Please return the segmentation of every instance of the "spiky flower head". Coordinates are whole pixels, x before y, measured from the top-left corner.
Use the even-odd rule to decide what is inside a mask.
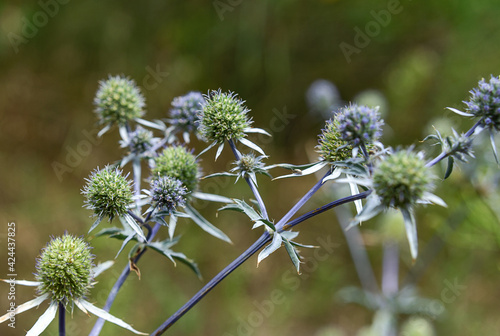
[[[246,114],[250,111],[244,106],[244,101],[238,98],[237,94],[230,92],[222,92],[219,90],[210,91],[205,97],[206,102],[199,116],[200,124],[200,133],[205,140],[211,142],[215,142],[221,144],[228,140],[238,140],[245,136],[244,130],[250,127],[251,121]]]
[[[151,195],[152,199],[157,205],[159,210],[166,211],[169,213],[173,212],[177,207],[185,205],[187,193],[187,189],[183,185],[181,181],[176,178],[168,176],[164,176],[157,179],[153,179],[151,182]]]
[[[129,133],[129,138],[127,143],[123,142],[121,147],[129,147],[131,152],[137,155],[142,154],[148,151],[153,145],[152,141],[153,139],[153,132],[144,128],[138,125],[135,131]]]
[[[468,111],[475,116],[483,119],[483,126],[494,128],[496,131],[500,130],[500,77],[494,77],[492,74],[488,83],[483,79],[479,82],[477,87],[470,91],[471,96],[468,102],[464,102],[467,106]]]
[[[132,201],[132,193],[129,181],[122,175],[122,171],[107,165],[104,169],[97,169],[86,179],[87,183],[82,191],[86,198],[86,208],[93,210],[96,215],[100,217],[107,217],[111,220],[116,216],[124,215],[127,211],[127,207]]]
[[[335,116],[337,123],[337,127],[342,139],[349,142],[354,146],[358,146],[362,144],[366,145],[374,142],[378,140],[382,134],[381,128],[384,123],[379,114],[378,109],[356,104],[351,104],[340,109]]]
[[[93,261],[94,257],[90,251],[90,246],[82,239],[65,233],[62,237],[54,237],[41,252],[36,265],[37,270],[36,279],[41,283],[38,288],[40,295],[49,293],[53,301],[62,302],[66,304],[84,297],[92,286],[93,279],[92,274]]]
[[[352,157],[352,147],[349,142],[343,140],[341,135],[338,129],[338,123],[337,119],[331,119],[326,122],[325,129],[322,130],[322,134],[319,135],[319,143],[316,147],[316,149],[322,159],[330,163],[347,160]]]
[[[171,104],[172,106],[170,113],[171,118],[170,122],[179,129],[185,132],[193,132],[197,131],[199,124],[198,116],[205,102],[203,95],[199,92],[189,92],[188,94],[174,98]]]
[[[240,159],[233,163],[237,166],[231,170],[233,170],[241,172],[245,174],[259,173],[263,171],[265,166],[262,160],[265,156],[256,156],[252,153],[248,153],[250,154],[245,154],[241,155]]]
[[[387,207],[406,208],[410,207],[423,198],[426,192],[430,192],[432,188],[432,175],[427,166],[426,168],[422,153],[416,153],[411,150],[399,150],[381,161],[375,168],[373,175],[373,186],[383,205]]]
[[[119,76],[111,76],[106,80],[100,81],[98,90],[94,99],[95,111],[99,119],[99,124],[110,125],[116,124],[123,125],[132,120],[144,116],[145,99],[134,81],[128,78]]]
[[[153,180],[165,176],[169,176],[177,179],[181,181],[184,187],[186,187],[188,193],[191,193],[196,190],[198,184],[200,172],[199,171],[199,165],[194,155],[183,146],[171,146],[164,149],[164,151],[154,160],[155,165],[152,169]]]

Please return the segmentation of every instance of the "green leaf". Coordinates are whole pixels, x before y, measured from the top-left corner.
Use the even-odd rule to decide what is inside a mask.
[[[292,245],[287,239],[283,239],[283,242],[286,250],[295,267],[298,274],[300,275],[300,259],[298,254],[296,250]]]
[[[213,236],[220,239],[232,244],[230,238],[219,229],[209,222],[203,217],[188,203],[185,208],[186,212],[195,223],[202,229]]]
[[[176,265],[175,260],[182,262],[195,272],[195,273],[201,280],[201,273],[196,263],[192,259],[188,258],[182,253],[173,251],[174,250],[169,249],[178,242],[178,238],[173,239],[168,239],[161,241],[153,242],[146,245],[156,251],[160,253],[166,257]]]
[[[412,209],[400,208],[400,210],[403,216],[405,225],[406,232],[408,240],[410,246],[410,250],[413,261],[418,257],[418,242],[416,222],[413,214],[411,210]]]
[[[215,173],[208,175],[205,176],[200,179],[205,179],[215,177],[237,177],[238,175],[238,174],[227,172],[222,172],[218,173]]]
[[[208,201],[224,203],[233,203],[233,200],[227,197],[219,195],[206,193],[200,192],[193,192],[192,196],[199,199]]]
[[[268,256],[279,248],[281,247],[282,239],[281,235],[279,233],[275,232],[273,236],[273,239],[270,244],[263,249],[259,254],[258,257],[257,266],[259,265],[261,261],[268,257]]]
[[[451,174],[453,170],[454,166],[454,158],[451,156],[449,156],[448,159],[447,168],[444,177],[444,179],[447,179]]]

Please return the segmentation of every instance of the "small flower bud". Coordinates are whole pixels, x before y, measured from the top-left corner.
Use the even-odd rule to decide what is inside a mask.
[[[106,166],[103,170],[97,169],[86,179],[87,183],[82,192],[86,198],[85,204],[88,209],[94,210],[95,214],[101,217],[107,216],[111,220],[115,216],[124,215],[127,211],[127,207],[132,201],[132,192],[130,186],[130,182],[126,178],[122,176],[122,171],[117,168]]]
[[[178,206],[184,206],[186,201],[187,189],[183,185],[181,181],[175,178],[168,176],[164,176],[157,179],[153,179],[151,182],[151,195],[152,199],[157,205],[159,210],[163,210],[169,213],[173,212]]]
[[[92,286],[92,270],[94,257],[90,252],[90,247],[82,238],[78,238],[71,235],[66,234],[61,237],[53,238],[42,251],[37,261],[37,272],[36,277],[37,281],[41,282],[38,289],[40,294],[44,294],[49,293],[53,301],[68,303],[72,303],[73,301],[84,297]]]
[[[319,143],[316,149],[322,159],[330,163],[338,161],[343,161],[348,159],[352,157],[352,147],[347,141],[343,140],[338,130],[338,121],[335,119],[331,119],[326,122],[326,127],[322,130],[322,134],[319,137]]]
[[[122,147],[129,147],[131,152],[137,155],[142,154],[146,152],[153,147],[153,142],[152,144],[153,136],[153,132],[144,128],[140,126],[137,126],[136,130],[129,134],[129,139],[128,143],[122,141]]]
[[[471,96],[468,102],[464,102],[467,106],[467,110],[475,116],[483,119],[483,125],[487,127],[493,128],[498,131],[500,128],[500,77],[491,76],[491,77],[488,83],[483,79],[479,82],[477,87],[470,91]]]
[[[384,123],[380,118],[378,111],[378,108],[372,108],[365,106],[359,106],[355,104],[351,104],[351,105],[341,108],[335,116],[337,122],[337,128],[343,140],[349,142],[354,146],[358,146],[362,144],[367,145],[372,143],[378,140],[382,133],[381,128]]]
[[[136,118],[139,118],[144,115],[145,100],[139,89],[133,80],[118,76],[110,76],[107,80],[101,81],[94,101],[95,107],[95,111],[99,119],[99,124],[110,125],[116,124],[123,125]]]
[[[200,133],[205,140],[211,142],[223,143],[227,140],[239,140],[245,136],[244,130],[250,127],[251,123],[247,115],[249,110],[244,106],[244,102],[240,99],[233,92],[223,93],[219,90],[217,91],[211,91],[205,96],[206,102],[199,116],[200,124]]]
[[[203,95],[199,92],[189,92],[188,94],[174,98],[171,104],[173,108],[170,110],[170,114],[171,118],[170,121],[172,125],[184,132],[196,132],[199,126],[199,122],[198,117],[205,102]]]
[[[384,206],[397,208],[401,207],[406,208],[413,205],[424,196],[424,192],[430,192],[432,188],[432,177],[429,170],[425,165],[422,155],[409,150],[400,150],[389,156],[378,164],[375,168],[373,175],[373,183],[375,191]]]
[[[180,180],[189,194],[196,190],[199,179],[199,166],[195,156],[184,147],[182,146],[171,146],[164,149],[164,150],[159,156],[155,158],[155,167],[152,168],[153,180],[161,177],[168,176]]]
[[[248,154],[243,154],[240,159],[233,163],[237,166],[231,170],[242,172],[245,176],[253,173],[258,173],[264,171],[265,164],[261,162],[262,156],[257,157],[252,153]]]

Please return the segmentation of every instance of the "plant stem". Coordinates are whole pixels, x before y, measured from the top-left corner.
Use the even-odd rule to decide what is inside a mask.
[[[63,302],[61,302],[63,301],[59,302],[58,310],[59,318],[59,336],[64,336],[66,335],[65,330],[65,315],[66,311]]]
[[[108,313],[119,291],[123,285],[130,273],[130,267],[128,263],[122,271],[119,277],[113,286],[109,294],[104,307],[102,308]],[[94,326],[89,335],[90,336],[95,336],[99,335],[106,320],[99,318],[96,322]],[[162,225],[156,223],[150,234],[148,238],[148,242],[152,241]],[[147,250],[145,247],[134,260],[134,263],[137,263],[141,257]]]
[[[268,232],[265,232],[255,243],[250,246],[247,250],[231,263],[212,279],[182,307],[170,317],[155,331],[150,335],[161,335],[187,312],[209,292],[226,277],[239,266],[264,246],[268,242],[272,239]]]
[[[269,219],[266,207],[258,190],[254,183],[247,177],[244,178],[247,183],[252,191],[259,205],[262,214],[265,219]],[[228,143],[237,161],[241,159],[239,152],[238,152],[234,143],[233,140],[229,139]]]
[[[398,243],[392,240],[384,242],[383,266],[382,277],[382,292],[386,297],[390,297],[398,293],[399,271],[399,250]]]
[[[271,240],[271,235],[267,232],[266,232],[241,255],[225,268],[211,280],[183,306],[163,323],[152,335],[161,335],[185,314],[211,290],[223,280],[227,276],[262,248],[265,244]],[[359,194],[347,197],[334,201],[307,213],[293,220],[277,231],[281,232],[291,228],[310,218],[337,206],[357,200],[366,198],[371,192],[371,190]]]

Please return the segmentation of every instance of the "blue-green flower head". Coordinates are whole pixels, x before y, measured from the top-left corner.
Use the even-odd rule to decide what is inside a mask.
[[[174,98],[171,104],[172,106],[170,113],[170,122],[179,129],[185,132],[196,132],[199,126],[199,122],[198,117],[205,102],[203,95],[199,92],[189,92],[188,94]]]
[[[93,210],[96,215],[100,217],[107,217],[111,220],[116,216],[124,215],[128,209],[128,205],[132,203],[132,193],[130,183],[127,178],[122,175],[122,171],[117,168],[113,168],[107,165],[104,169],[97,169],[86,179],[87,183],[82,191],[86,198],[86,208]]]
[[[69,303],[84,297],[92,286],[93,279],[92,274],[93,261],[94,257],[90,251],[90,246],[82,239],[65,233],[62,237],[54,237],[41,252],[36,265],[37,271],[36,278],[40,283],[38,290],[40,295],[49,293],[53,301]]]
[[[426,193],[431,192],[433,186],[432,182],[433,178],[429,168],[425,166],[425,162],[422,154],[413,152],[412,150],[399,150],[381,161],[375,168],[373,174],[373,184],[375,192],[380,198],[381,203],[387,207],[404,208],[408,208],[414,205],[425,197]]]
[[[230,92],[224,93],[219,90],[209,92],[205,97],[206,102],[199,116],[200,124],[200,133],[205,140],[209,142],[213,142],[221,144],[228,140],[238,140],[245,137],[245,130],[250,127],[251,121],[246,114],[250,111],[245,106],[243,100],[239,99],[235,93]]]
[[[259,173],[264,171],[265,165],[262,161],[263,156],[256,156],[252,153],[248,153],[250,154],[245,154],[241,155],[240,159],[233,163],[237,166],[231,170],[238,171],[246,175],[254,173]]]
[[[326,122],[326,125],[322,132],[319,136],[319,142],[316,149],[321,158],[327,162],[332,163],[339,161],[343,161],[347,160],[352,157],[352,148],[351,143],[343,139],[338,129],[338,119],[331,119]]]
[[[376,141],[382,136],[382,127],[384,123],[380,116],[377,108],[373,108],[361,105],[351,104],[350,105],[342,108],[336,113],[335,118],[337,122],[337,128],[343,140],[349,142],[353,146],[358,146],[362,144],[367,145]]]
[[[151,182],[151,197],[153,201],[157,204],[159,210],[164,211],[171,213],[179,206],[184,206],[186,202],[186,198],[188,191],[184,186],[181,181],[176,178],[168,176],[164,176],[157,179],[153,179]]]
[[[128,78],[119,76],[111,76],[106,80],[100,81],[98,90],[94,99],[95,109],[100,124],[105,125],[115,125],[113,124],[123,125],[132,120],[144,116],[145,99],[134,81]]]
[[[152,141],[153,139],[153,132],[144,128],[140,126],[137,126],[136,130],[129,134],[129,142],[125,145],[130,148],[131,152],[138,155],[147,152],[153,145]]]
[[[164,150],[154,161],[155,165],[152,169],[152,173],[153,179],[158,179],[167,176],[180,180],[185,188],[186,188],[188,193],[194,192],[197,188],[200,175],[200,170],[198,162],[195,156],[183,146],[171,146],[164,149]]]
[[[477,87],[470,91],[471,96],[468,102],[464,102],[467,106],[467,110],[475,116],[481,118],[483,126],[500,130],[500,77],[491,76],[490,80],[487,82],[483,79],[479,82]]]

